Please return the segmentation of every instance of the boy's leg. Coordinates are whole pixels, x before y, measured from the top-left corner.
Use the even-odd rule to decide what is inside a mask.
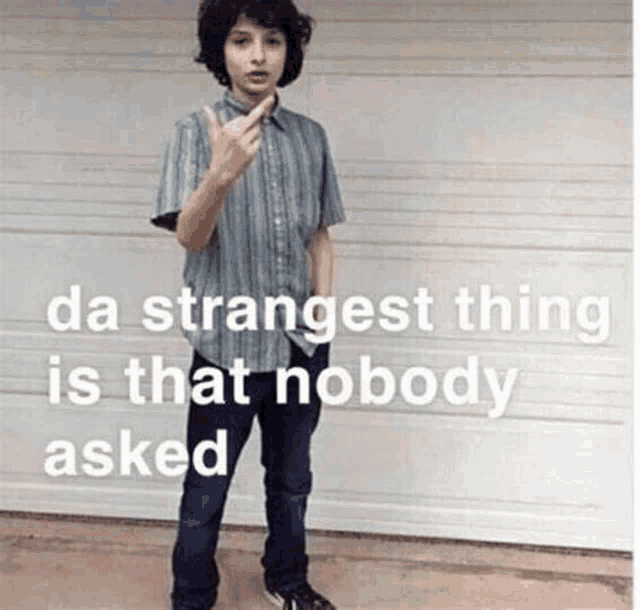
[[[310,359],[293,342],[290,368],[301,367],[309,372],[310,400],[309,404],[300,404],[297,380],[293,379],[289,382],[288,402],[279,406],[275,401],[275,388],[271,403],[264,404],[257,414],[262,430],[262,463],[266,470],[265,475],[266,508],[269,531],[262,563],[265,569],[265,582],[268,589],[284,591],[306,582],[308,559],[305,549],[305,517],[308,497],[312,484],[309,453],[311,437],[317,425],[320,412],[320,400],[315,389],[317,377],[328,365],[329,344],[320,344]]]
[[[255,411],[255,399],[248,405],[239,405],[233,402],[233,380],[224,369],[220,369],[224,376],[224,397],[227,404],[198,405],[191,400],[187,428],[187,447],[190,459],[189,467],[184,480],[179,519],[177,540],[173,552],[172,563],[174,582],[172,597],[174,610],[208,610],[216,601],[219,577],[214,558],[224,506],[229,486],[239,455],[249,436]],[[195,448],[201,440],[217,440],[217,430],[227,430],[227,475],[203,476],[194,469],[192,456]],[[204,366],[218,368],[195,351],[190,373],[190,383],[194,384],[193,375],[197,369]],[[217,461],[214,451],[206,451],[203,460],[206,467],[212,468]],[[247,395],[253,397],[247,387]]]

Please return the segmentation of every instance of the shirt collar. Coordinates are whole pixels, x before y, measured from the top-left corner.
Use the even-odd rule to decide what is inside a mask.
[[[246,115],[249,113],[250,109],[246,107],[243,103],[237,100],[233,97],[228,89],[224,92],[223,103],[224,104],[232,109],[236,112]],[[284,123],[282,119],[282,109],[280,102],[279,96],[276,92],[276,97],[275,106],[270,117],[273,123],[281,129],[284,130]]]

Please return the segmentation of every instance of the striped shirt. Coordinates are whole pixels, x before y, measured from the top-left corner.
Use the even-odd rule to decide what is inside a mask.
[[[345,217],[325,131],[318,123],[309,118],[286,109],[278,104],[264,124],[264,136],[257,155],[225,201],[219,222],[206,249],[201,252],[187,252],[183,273],[184,286],[189,287],[195,300],[192,311],[192,320],[196,330],[183,329],[186,338],[194,348],[210,361],[223,368],[233,368],[235,358],[243,358],[245,366],[253,372],[266,372],[290,366],[290,338],[310,357],[317,346],[303,336],[310,330],[303,320],[302,308],[312,292],[306,254],[312,236],[317,229],[345,221]],[[209,164],[211,153],[207,125],[200,113],[194,112],[176,123],[166,149],[160,184],[151,217],[152,224],[175,231],[177,216],[197,187]],[[230,308],[226,305],[235,296],[251,297],[257,305],[257,329],[231,330],[227,325],[227,316],[234,311],[247,310],[234,302]],[[284,307],[277,307],[275,330],[265,330],[264,298],[290,296],[296,303],[295,329],[285,329]],[[228,92],[214,106],[219,118],[223,123],[249,111]],[[202,300],[204,296],[223,298],[223,306],[214,307],[211,330],[203,329]],[[249,318],[238,317],[236,321],[241,324]]]

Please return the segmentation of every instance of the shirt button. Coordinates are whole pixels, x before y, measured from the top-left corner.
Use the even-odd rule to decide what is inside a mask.
[[[281,219],[280,218],[276,218],[275,220],[275,224],[278,225],[282,224],[281,223]]]

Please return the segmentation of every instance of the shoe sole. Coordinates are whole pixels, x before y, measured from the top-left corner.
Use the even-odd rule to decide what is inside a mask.
[[[284,607],[285,601],[283,597],[276,593],[272,593],[267,589],[265,587],[264,592],[265,596],[272,604],[278,608],[282,609]],[[292,600],[291,610],[298,610],[299,606],[295,600]]]
[[[264,589],[265,596],[272,604],[278,608],[282,608],[284,605],[284,599],[276,593],[271,593],[268,589]],[[295,610],[295,605],[293,609]]]

